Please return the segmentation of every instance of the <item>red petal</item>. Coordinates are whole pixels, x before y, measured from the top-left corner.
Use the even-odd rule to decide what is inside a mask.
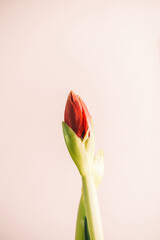
[[[79,96],[79,100],[80,100],[83,111],[83,117],[84,131],[84,136],[82,137],[84,137],[88,130],[91,126],[91,117],[87,108],[85,104],[81,98]]]
[[[77,136],[81,138],[83,133],[84,128],[83,121],[83,110],[81,106],[81,104],[78,98],[74,93],[75,92],[71,91],[68,97],[65,109],[64,120],[67,124],[77,135]]]

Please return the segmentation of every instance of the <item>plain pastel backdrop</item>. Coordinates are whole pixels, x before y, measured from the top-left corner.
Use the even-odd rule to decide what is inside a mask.
[[[105,172],[103,180],[98,190],[98,195],[102,217],[105,240],[160,240],[160,1],[151,0],[145,1],[138,1],[66,0],[46,0],[32,1],[0,0],[0,7],[0,240],[74,240],[76,217],[81,190],[81,178],[73,162],[70,157],[64,142],[61,124],[64,114],[64,108],[68,93],[71,89],[81,96],[87,105],[94,121],[96,140],[96,150],[103,148],[105,155]]]

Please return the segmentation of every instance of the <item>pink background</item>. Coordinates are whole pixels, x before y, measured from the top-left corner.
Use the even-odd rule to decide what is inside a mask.
[[[43,240],[64,239],[73,240],[74,236],[77,210],[81,191],[81,180],[78,172],[69,155],[63,139],[61,124],[65,103],[68,94],[71,88],[84,99],[93,117],[96,136],[96,152],[101,146],[105,153],[105,174],[98,192],[104,230],[105,240],[160,240],[160,1],[103,1],[99,0],[65,1],[60,0],[54,1],[30,1],[0,0],[0,7],[0,240]]]

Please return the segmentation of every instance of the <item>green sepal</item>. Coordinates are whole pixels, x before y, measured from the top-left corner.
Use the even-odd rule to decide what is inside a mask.
[[[104,155],[103,150],[99,150],[97,154],[94,159],[93,164],[93,172],[92,172],[94,180],[94,181],[97,188],[100,183],[102,179],[104,172]]]
[[[84,145],[83,142],[74,132],[65,122],[62,122],[62,125],[65,142],[67,146],[69,152],[79,171],[82,177],[83,176],[84,176],[90,171],[89,162],[88,156]]]
[[[92,132],[85,142],[85,148],[87,152],[89,160],[90,160],[90,164],[92,165],[94,156],[95,148],[95,144],[94,135]]]
[[[84,139],[83,138],[83,142],[84,142],[87,153],[90,160],[90,164],[92,165],[95,151],[95,143],[94,128],[92,118],[91,119],[91,126],[88,130]]]

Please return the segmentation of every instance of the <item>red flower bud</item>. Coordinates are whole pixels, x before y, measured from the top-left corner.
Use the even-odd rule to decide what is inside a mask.
[[[86,134],[91,125],[91,117],[85,104],[81,98],[75,94],[73,93],[75,92],[71,91],[68,96],[68,97],[65,108],[64,119],[65,123],[75,132],[78,137],[83,138]],[[90,135],[90,132],[89,133]]]

